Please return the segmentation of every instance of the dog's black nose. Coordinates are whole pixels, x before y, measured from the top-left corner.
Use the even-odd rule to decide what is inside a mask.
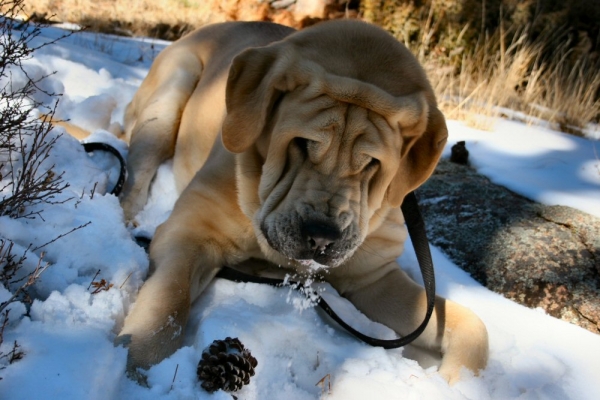
[[[323,252],[333,243],[341,238],[341,232],[337,227],[331,224],[320,222],[312,222],[310,221],[303,224],[301,231],[302,235],[307,242],[309,249],[318,252]]]

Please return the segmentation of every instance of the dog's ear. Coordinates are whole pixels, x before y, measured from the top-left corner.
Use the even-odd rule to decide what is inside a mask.
[[[287,71],[294,60],[282,55],[283,50],[275,44],[270,46],[248,49],[236,56],[232,63],[229,73],[226,91],[226,101],[227,113],[222,128],[222,138],[224,146],[231,152],[240,153],[244,151],[256,141],[264,129],[276,101],[283,92],[293,90],[294,83],[286,80]]]
[[[402,203],[406,195],[420,186],[432,173],[440,157],[447,139],[448,134],[444,116],[435,105],[430,105],[426,128],[424,133],[420,135],[416,135],[414,130],[406,132],[400,132],[403,136],[403,146],[401,152],[400,166],[388,189],[387,195],[388,203],[394,207],[399,207]]]

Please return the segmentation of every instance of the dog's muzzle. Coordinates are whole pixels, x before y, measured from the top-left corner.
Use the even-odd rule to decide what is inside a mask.
[[[271,247],[288,258],[296,260],[312,260],[324,266],[334,267],[340,264],[352,254],[358,245],[357,235],[352,234],[352,225],[342,231],[335,222],[325,219],[314,219],[304,220],[300,217],[294,218],[284,218],[279,218],[276,223],[268,227],[262,225],[262,232]]]

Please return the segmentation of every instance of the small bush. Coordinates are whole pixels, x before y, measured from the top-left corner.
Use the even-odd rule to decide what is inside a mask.
[[[0,126],[0,218],[42,218],[44,207],[69,201],[55,197],[69,186],[61,174],[57,174],[45,164],[58,137],[49,133],[53,128],[51,121],[58,102],[58,94],[44,90],[40,84],[46,76],[36,78],[30,77],[22,62],[31,58],[35,51],[56,41],[33,45],[34,41],[41,33],[41,25],[24,23],[15,18],[23,13],[23,0],[0,0],[0,8],[4,14],[0,20]],[[38,258],[37,266],[27,273],[23,268],[31,251],[37,251],[41,248],[22,248],[6,237],[0,237],[0,283],[10,294],[0,299],[0,346],[3,342],[3,335],[9,321],[12,303],[29,301],[28,289],[35,284],[41,273],[50,265],[43,261],[43,252]],[[24,355],[15,341],[10,352],[0,352],[0,365],[14,362]],[[42,99],[54,99],[52,106],[44,106]]]

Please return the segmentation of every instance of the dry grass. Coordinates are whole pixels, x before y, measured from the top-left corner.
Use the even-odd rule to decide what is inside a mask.
[[[586,46],[591,46],[591,41],[581,40],[576,47],[564,42],[568,31],[560,22],[552,22],[548,13],[547,27],[534,29],[514,13],[505,18],[501,2],[497,31],[490,36],[477,34],[478,30],[468,24],[461,26],[456,24],[456,17],[475,12],[467,4],[474,6],[477,2],[451,0],[442,2],[433,0],[420,7],[402,0],[361,0],[362,17],[382,26],[410,48],[426,69],[436,92],[442,109],[449,118],[464,120],[479,128],[490,128],[498,115],[518,116],[527,121],[547,121],[558,129],[579,135],[592,123],[597,127],[600,117],[600,64]],[[535,39],[529,38],[530,32],[536,35]],[[507,112],[506,108],[516,112]]]
[[[424,64],[429,68],[432,81],[448,118],[465,120],[475,127],[486,129],[492,124],[496,117],[506,114],[505,109],[520,112],[512,115],[526,115],[529,121],[543,120],[552,124],[556,129],[580,135],[591,124],[597,124],[600,116],[600,71],[593,67],[592,61],[585,57],[569,61],[570,52],[566,46],[555,50],[553,58],[543,61],[544,42],[528,42],[526,33],[522,32],[511,43],[503,44],[500,37],[485,41],[472,52],[463,56],[458,71],[440,68],[436,69],[437,60],[425,60]]]
[[[79,23],[94,31],[138,35],[161,36],[160,27],[166,27],[184,32],[206,24],[231,19],[230,12],[231,0],[131,0],[127,1],[109,0],[28,0],[25,8],[29,15],[35,13],[55,21]]]
[[[28,12],[46,13],[50,15],[56,15],[56,19],[60,21],[81,21],[86,19],[107,20],[116,20],[126,22],[142,21],[146,23],[191,23],[196,20],[200,23],[210,20],[210,12],[216,1],[190,0],[131,0],[127,1],[107,0],[28,0],[25,5]]]
[[[468,47],[473,39],[467,25],[459,31],[444,24],[438,14],[441,2],[433,2],[431,8],[417,10],[412,3],[386,0],[377,17],[368,16],[374,12],[367,7],[371,2],[365,0],[361,3],[363,18],[377,22],[410,47],[426,68],[440,100],[441,107],[449,118],[464,120],[480,128],[489,128],[495,117],[504,113],[504,107],[535,119],[542,119],[565,131],[579,133],[591,123],[597,123],[600,116],[600,71],[585,54],[575,53],[567,45],[553,50],[551,60],[542,56],[551,38],[542,35],[535,41],[528,40],[527,27],[517,32],[503,26],[491,37],[480,38],[475,46]],[[174,32],[175,36],[208,23],[237,19],[264,19],[268,8],[267,2],[244,0],[133,0],[129,1],[107,0],[27,0],[28,13],[55,15],[55,20],[83,23],[93,30],[118,33],[125,30],[137,35],[159,36],[169,38],[168,29]]]

